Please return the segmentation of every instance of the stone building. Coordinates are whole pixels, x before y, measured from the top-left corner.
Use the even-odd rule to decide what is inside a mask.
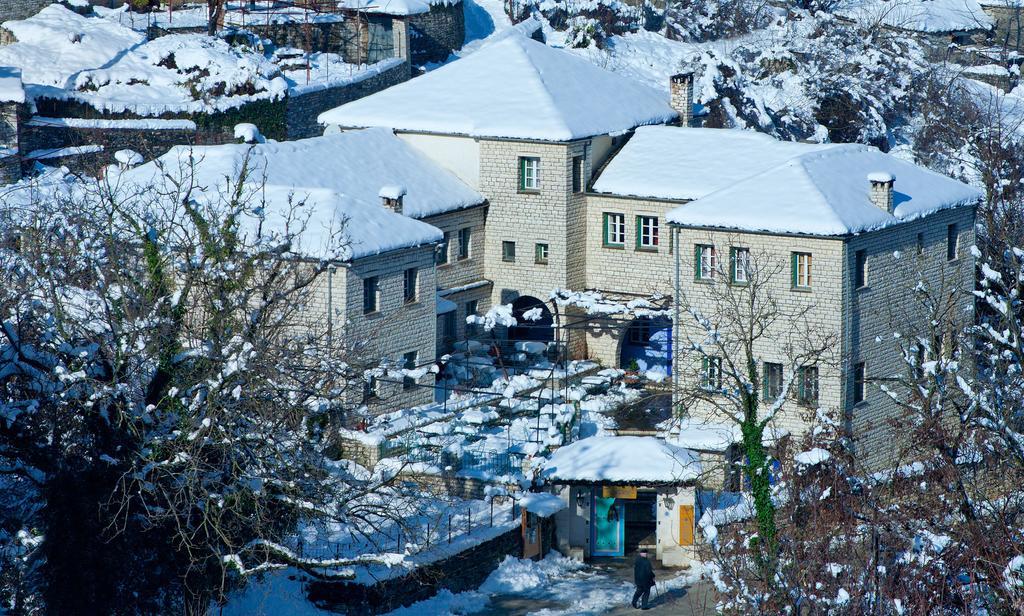
[[[267,201],[267,210],[282,210],[290,203],[303,203],[303,216],[309,215],[297,251],[321,258],[326,244],[336,232],[342,243],[328,272],[318,281],[311,302],[304,309],[314,330],[329,333],[334,343],[348,350],[362,368],[373,370],[363,389],[351,391],[353,405],[365,404],[371,413],[385,412],[433,401],[433,372],[438,332],[445,317],[438,307],[454,301],[469,302],[480,280],[485,200],[475,191],[387,130],[367,130],[280,143],[175,148],[157,160],[168,169],[184,168],[200,185],[220,186],[246,164],[254,197]],[[154,162],[129,171],[128,179],[142,179],[154,175]],[[447,249],[453,257],[450,266],[435,265],[439,254]],[[470,242],[467,257],[460,258],[459,236]],[[438,299],[439,288],[448,299]]]
[[[20,157],[20,126],[25,116],[25,100],[20,71],[14,68],[0,67],[0,184],[11,183],[21,178]]]
[[[918,253],[930,257],[921,275],[968,288],[972,279],[973,217],[977,191],[868,147],[783,143],[753,132],[663,126],[692,123],[692,77],[684,73],[671,78],[669,97],[597,68],[568,54],[513,35],[425,76],[320,115],[321,123],[340,128],[386,127],[487,198],[483,269],[491,303],[512,304],[516,317],[539,305],[544,316],[529,326],[509,329],[509,338],[551,339],[556,317],[587,332],[571,341],[573,355],[599,359],[606,365],[670,371],[678,378],[700,378],[683,352],[688,336],[668,318],[627,311],[595,321],[579,306],[567,306],[559,316],[548,301],[555,289],[591,290],[624,303],[653,295],[676,298],[679,310],[701,305],[703,285],[694,262],[703,246],[722,268],[737,247],[743,255],[764,254],[780,263],[775,291],[783,302],[805,312],[816,329],[835,334],[835,362],[820,369],[813,384],[817,403],[843,414],[871,462],[883,463],[877,454],[885,449],[884,417],[894,410],[865,380],[896,369],[896,348],[873,342],[898,321],[893,307],[909,308],[913,284],[905,271]],[[800,433],[806,427],[808,400],[782,411],[775,424],[779,433]],[[794,267],[815,280],[810,288],[794,288]],[[705,423],[715,423],[711,414],[696,406],[682,411]],[[869,268],[871,285],[854,285],[853,275]],[[700,224],[688,220],[687,213],[707,212]],[[763,363],[779,364],[766,348]],[[683,272],[679,290],[674,282],[677,268]],[[949,245],[955,247],[953,259],[943,259]],[[870,182],[886,174],[896,182]]]
[[[678,115],[660,93],[603,70],[580,58],[513,33],[471,55],[404,84],[320,115],[325,125],[345,128],[386,127],[485,196],[488,202],[483,264],[489,303],[512,304],[517,315],[539,306],[543,315],[528,328],[518,328],[510,334],[550,340],[554,317],[546,302],[555,288],[582,289],[586,284],[586,192],[591,175],[625,139],[621,135],[638,125],[673,121]]]
[[[594,183],[594,193],[588,197],[588,271],[591,287],[611,288],[627,254],[633,288],[618,282],[622,291],[674,288],[679,326],[674,331],[673,377],[681,390],[699,386],[713,389],[723,380],[715,359],[688,349],[705,342],[707,335],[686,312],[721,316],[723,293],[739,299],[752,283],[780,315],[755,346],[770,406],[786,378],[793,380],[793,403],[784,405],[772,425],[779,434],[802,434],[817,408],[825,408],[844,418],[869,464],[884,465],[886,446],[894,437],[886,420],[896,407],[870,380],[904,373],[904,360],[892,332],[907,333],[923,316],[913,296],[919,280],[933,290],[947,286],[963,291],[961,316],[968,319],[972,311],[973,260],[967,249],[974,241],[974,209],[981,196],[977,190],[866,146],[787,143],[751,132],[667,127],[640,127]],[[687,404],[689,419],[706,424],[730,424],[709,402]],[[802,344],[831,341],[810,366],[795,366]],[[645,247],[639,234],[642,219],[654,220],[658,246]],[[626,218],[622,236],[614,237],[608,218]]]

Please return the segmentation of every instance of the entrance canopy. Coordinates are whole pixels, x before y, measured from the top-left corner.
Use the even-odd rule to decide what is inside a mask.
[[[550,482],[572,484],[592,483],[658,485],[679,485],[693,482],[702,472],[699,458],[690,450],[667,443],[663,440],[653,437],[617,436],[598,436],[584,439],[558,449],[543,465],[542,476]]]

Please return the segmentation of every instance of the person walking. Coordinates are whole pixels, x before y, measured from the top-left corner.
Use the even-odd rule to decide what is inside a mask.
[[[640,601],[643,610],[649,609],[648,604],[651,589],[655,584],[655,576],[652,564],[648,557],[647,550],[641,550],[636,558],[634,562],[634,580],[636,588],[633,598],[631,602],[633,608],[638,608],[638,600]]]

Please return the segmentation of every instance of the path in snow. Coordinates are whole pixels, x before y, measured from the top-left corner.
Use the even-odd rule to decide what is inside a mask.
[[[582,564],[554,553],[538,562],[508,557],[477,590],[454,594],[445,590],[432,598],[393,612],[388,616],[457,615],[495,616],[614,616],[633,613],[629,603],[633,593],[631,562],[591,566]],[[682,571],[658,569],[658,597],[653,591],[650,614],[672,614],[682,616],[709,616],[714,613],[714,600],[707,584],[699,581],[699,570]]]

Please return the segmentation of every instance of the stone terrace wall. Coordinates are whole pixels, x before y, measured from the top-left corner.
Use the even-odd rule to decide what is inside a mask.
[[[18,20],[27,18],[33,16],[46,6],[53,3],[53,0],[0,0],[0,23],[10,20]]]
[[[398,62],[391,66],[357,81],[324,88],[313,88],[276,100],[257,100],[233,109],[212,113],[166,114],[158,119],[142,118],[130,113],[104,113],[83,102],[53,99],[37,99],[38,118],[23,124],[21,131],[21,151],[23,155],[34,151],[93,145],[103,145],[105,154],[86,157],[76,157],[65,161],[74,171],[93,173],[105,164],[112,163],[113,152],[127,148],[137,151],[148,160],[160,156],[176,145],[213,145],[234,142],[234,126],[240,123],[254,123],[265,137],[278,140],[306,138],[323,134],[317,120],[319,113],[410,79],[410,68],[408,62]],[[159,127],[165,120],[189,120],[195,125],[192,129]],[[72,126],[46,121],[53,118],[70,119]],[[0,122],[0,145],[3,140],[3,130]]]
[[[308,41],[310,48],[313,52],[323,52],[340,53],[346,62],[373,63],[390,58],[395,56],[392,17],[385,15],[364,14],[349,16],[339,21],[309,24],[295,23],[263,24],[256,23],[246,24],[246,28],[260,36],[272,40],[277,47],[293,47],[305,50]]]
[[[322,609],[337,611],[352,616],[384,613],[429,598],[442,589],[447,589],[454,593],[475,589],[480,585],[507,555],[522,555],[522,538],[520,529],[516,527],[491,540],[431,565],[420,568],[406,576],[385,581],[372,586],[349,583],[322,581],[309,582],[307,596],[309,600]]]
[[[465,20],[462,2],[449,5],[432,5],[430,12],[408,16],[407,20],[410,26],[410,45],[413,63],[419,64],[446,60],[451,52],[461,48],[465,41]]]
[[[353,83],[340,87],[314,89],[289,96],[286,102],[286,131],[288,139],[298,139],[317,136],[323,133],[323,128],[317,121],[318,116],[323,112],[405,81],[410,78],[411,70],[408,62],[401,62],[392,67]],[[262,131],[263,126],[257,124]]]
[[[21,178],[21,168],[20,157],[16,154],[5,155],[0,151],[0,184],[8,184],[16,182]]]

